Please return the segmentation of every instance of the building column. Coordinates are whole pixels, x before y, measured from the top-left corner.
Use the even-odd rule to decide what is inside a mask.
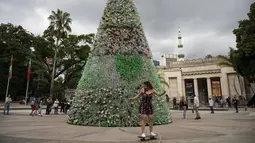
[[[182,79],[182,96],[185,96],[186,97],[185,82],[185,79]]]
[[[194,91],[196,96],[199,97],[198,90],[198,83],[196,78],[193,79],[194,85]]]
[[[222,75],[220,78],[221,88],[221,92],[222,96],[226,99],[229,95],[230,97],[229,90],[229,85],[228,81],[227,74],[222,74]]]
[[[177,84],[176,82],[177,86],[177,99],[181,99],[182,93],[182,80],[180,75],[178,78],[177,76]]]
[[[207,84],[208,94],[208,98],[211,98],[212,100],[212,89],[211,82],[211,78],[207,78]]]

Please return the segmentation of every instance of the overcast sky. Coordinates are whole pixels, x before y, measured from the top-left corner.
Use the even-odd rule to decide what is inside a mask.
[[[179,40],[177,39],[178,29],[180,26],[183,37],[184,52],[187,59],[201,58],[208,54],[214,55],[223,54],[227,54],[229,46],[235,47],[235,37],[232,33],[232,30],[238,26],[238,21],[247,18],[247,14],[249,10],[250,4],[254,2],[254,0],[134,0],[138,8],[148,41],[153,53],[153,58],[158,60],[163,53],[178,53],[177,45]],[[26,29],[35,34],[41,34],[47,27],[49,23],[47,19],[52,10],[57,10],[58,8],[71,14],[71,18],[73,19],[72,29],[74,34],[80,34],[95,33],[99,24],[99,21],[102,15],[107,0],[0,0],[0,23],[5,23],[9,22],[17,25],[21,25]]]

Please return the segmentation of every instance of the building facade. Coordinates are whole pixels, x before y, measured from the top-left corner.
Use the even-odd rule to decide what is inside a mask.
[[[199,59],[179,61],[177,60],[173,60],[174,55],[170,54],[170,55],[165,54],[161,56],[160,62],[160,66],[157,67],[160,76],[168,83],[169,87],[165,86],[168,95],[172,100],[175,96],[177,100],[180,100],[182,96],[186,96],[190,104],[192,101],[194,94],[198,96],[200,100],[201,105],[205,104],[206,106],[208,103],[208,98],[216,99],[216,97],[220,97],[224,99],[228,97],[234,97],[235,95],[240,96],[240,95],[245,96],[245,85],[243,77],[238,77],[236,73],[232,67],[217,66],[221,59],[217,58]]]

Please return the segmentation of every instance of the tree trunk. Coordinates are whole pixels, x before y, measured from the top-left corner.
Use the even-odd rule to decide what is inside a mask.
[[[50,92],[50,96],[52,100],[53,94],[54,83],[55,75],[56,61],[57,56],[58,42],[59,41],[57,38],[57,48],[55,49],[54,58],[53,64],[52,75],[51,79]]]

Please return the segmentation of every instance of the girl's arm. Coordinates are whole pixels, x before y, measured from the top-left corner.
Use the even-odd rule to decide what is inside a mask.
[[[153,93],[158,96],[161,96],[165,94],[166,93],[165,89],[164,92],[160,94],[158,93],[154,90],[154,92]]]
[[[141,93],[144,93],[144,88],[142,88],[136,96],[132,98],[129,98],[129,100],[136,100],[140,97]]]

